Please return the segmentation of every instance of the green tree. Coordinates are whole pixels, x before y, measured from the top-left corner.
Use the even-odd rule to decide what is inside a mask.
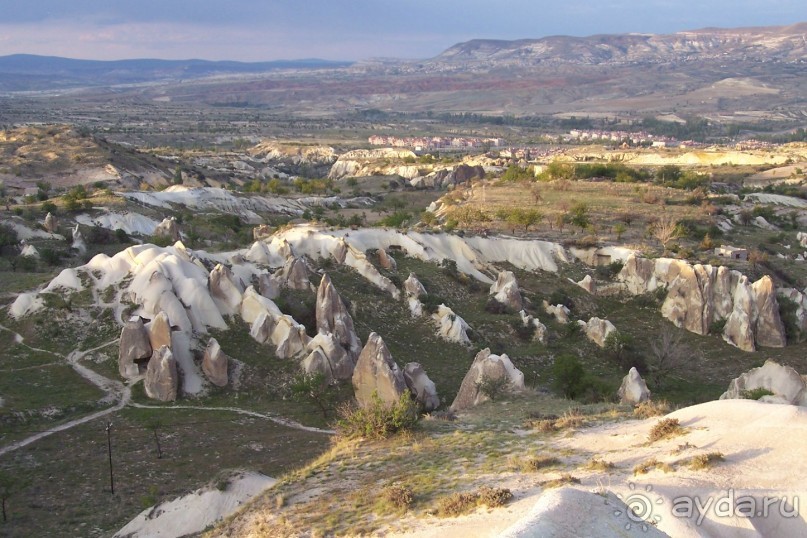
[[[552,367],[553,381],[554,388],[565,397],[570,399],[574,399],[580,395],[585,390],[585,371],[583,366],[577,358],[571,355],[561,355],[556,358]]]
[[[614,225],[613,230],[616,235],[617,239],[617,241],[621,240],[622,233],[623,235],[626,230],[626,226],[622,223],[618,223]]]
[[[290,386],[293,399],[300,401],[305,401],[312,402],[320,411],[324,419],[328,419],[328,413],[333,407],[335,401],[334,392],[328,384],[324,374],[320,373],[314,374],[300,374],[293,379]]]
[[[570,210],[569,216],[570,218],[570,223],[581,228],[581,232],[591,225],[589,214],[589,210],[588,205],[582,202],[577,202]]]

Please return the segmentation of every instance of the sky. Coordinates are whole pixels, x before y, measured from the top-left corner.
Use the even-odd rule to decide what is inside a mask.
[[[433,57],[454,44],[476,38],[497,39],[539,38],[551,35],[583,36],[608,33],[665,33],[709,27],[734,27],[783,25],[807,21],[807,0],[598,0],[170,0],[0,0],[0,56],[21,53],[104,60],[136,58],[190,59],[257,61],[312,58],[351,60],[385,57],[414,59]]]

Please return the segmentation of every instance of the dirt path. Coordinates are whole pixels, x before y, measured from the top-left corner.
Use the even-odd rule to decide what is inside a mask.
[[[32,350],[47,353],[64,359],[80,376],[96,386],[106,394],[103,401],[109,403],[117,402],[111,407],[67,422],[8,445],[0,448],[0,456],[28,445],[48,436],[100,418],[118,411],[129,405],[140,408],[171,410],[172,409],[187,409],[211,411],[227,411],[247,416],[265,419],[287,427],[304,431],[326,434],[333,434],[333,430],[328,430],[306,426],[290,419],[265,414],[249,410],[231,407],[215,407],[182,405],[167,407],[131,403],[131,387],[119,381],[110,379],[83,365],[79,361],[87,355],[106,347],[117,343],[119,339],[112,340],[92,349],[83,351],[75,350],[71,352],[66,356],[47,350],[32,347],[24,343],[23,337],[10,329],[0,325],[0,330],[4,330],[12,333],[16,342]]]

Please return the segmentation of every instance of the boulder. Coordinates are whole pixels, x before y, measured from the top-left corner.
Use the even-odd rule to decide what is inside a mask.
[[[394,258],[387,253],[385,249],[378,249],[377,251],[378,259],[380,266],[385,269],[393,272],[397,271],[397,264]]]
[[[344,238],[339,238],[331,253],[333,257],[337,264],[341,265],[345,263],[346,258],[349,248]]]
[[[500,356],[491,354],[490,349],[486,348],[480,351],[476,356],[469,370],[463,380],[458,393],[451,406],[451,410],[458,411],[472,407],[488,400],[488,396],[481,390],[480,386],[483,380],[494,380],[507,379],[506,391],[511,392],[516,392],[524,389],[524,377],[522,372],[516,368],[505,353]]]
[[[719,399],[735,399],[746,398],[748,392],[757,389],[765,389],[773,393],[774,398],[763,397],[762,401],[777,401],[802,406],[807,406],[807,385],[804,378],[797,373],[793,368],[781,365],[774,361],[768,359],[762,367],[754,368],[732,380],[726,392],[721,395]]]
[[[591,275],[586,275],[582,280],[575,283],[579,286],[585,290],[592,295],[596,294],[596,282],[592,279]]]
[[[155,229],[153,235],[156,237],[161,237],[169,239],[173,242],[179,241],[181,239],[180,234],[176,220],[174,217],[168,217],[159,223]]]
[[[424,411],[429,412],[434,410],[438,407],[440,402],[434,382],[430,380],[425,371],[419,363],[415,362],[410,362],[404,366],[403,374],[406,385]]]
[[[226,386],[228,382],[228,371],[229,357],[223,353],[219,344],[215,338],[211,338],[205,350],[202,362],[202,370],[210,382],[217,386],[222,387]]]
[[[164,346],[171,349],[172,345],[172,339],[171,335],[172,329],[168,316],[164,311],[160,311],[148,325],[148,334],[152,350],[157,350]]]
[[[29,244],[24,244],[21,249],[20,256],[25,257],[36,258],[40,258],[40,255],[37,249],[33,245]]]
[[[352,378],[352,383],[357,401],[361,407],[366,408],[372,405],[374,393],[378,396],[385,405],[390,406],[397,402],[407,389],[403,374],[401,370],[392,358],[382,338],[376,333],[372,332],[360,354]]]
[[[362,348],[361,343],[355,331],[353,320],[340,296],[333,285],[329,276],[324,273],[317,291],[316,309],[317,331],[321,333],[332,333],[337,341],[348,353],[355,360]]]
[[[503,271],[498,274],[497,279],[490,288],[490,293],[497,301],[513,311],[518,311],[522,309],[522,299],[515,276],[511,271]]]
[[[452,309],[442,304],[441,304],[436,312],[432,315],[432,319],[438,324],[438,335],[448,341],[464,344],[471,344],[467,332],[470,328],[463,318],[454,313]]]
[[[208,287],[211,296],[218,307],[222,315],[235,315],[239,310],[242,299],[244,288],[240,280],[237,279],[229,268],[221,264],[217,264],[210,273],[208,280]]]
[[[534,328],[533,339],[538,341],[544,345],[546,342],[547,328],[542,322],[531,315],[527,314],[525,310],[521,310],[519,313],[524,327],[528,327],[532,326]]]
[[[570,319],[570,310],[566,306],[561,304],[555,305],[550,305],[545,299],[543,302],[543,306],[546,313],[553,316],[560,323],[568,323]]]
[[[336,336],[331,333],[320,333],[311,339],[306,348],[309,354],[302,362],[302,367],[305,372],[310,374],[323,373],[328,383],[338,380],[347,380],[352,378],[355,366],[355,360],[339,342]]]
[[[646,384],[635,367],[632,367],[623,379],[620,387],[617,393],[620,403],[635,405],[650,399],[651,393],[648,389]]]
[[[49,212],[48,212],[44,220],[43,226],[46,231],[52,234],[57,232],[58,228],[58,221],[56,217]]]
[[[610,334],[616,330],[615,326],[610,321],[601,319],[597,317],[592,317],[587,323],[579,321],[588,339],[593,342],[601,348],[605,346],[605,341]]]
[[[81,232],[77,223],[72,232],[72,237],[73,239],[71,247],[77,251],[81,254],[85,254],[87,250],[85,241]]]
[[[152,348],[149,337],[149,333],[143,324],[142,319],[138,316],[127,322],[122,329],[119,344],[119,371],[121,376],[128,379],[139,376],[141,367],[145,367],[152,354]]]
[[[149,361],[144,382],[144,387],[146,395],[150,398],[165,402],[170,401],[175,401],[177,397],[179,382],[179,378],[176,360],[174,358],[170,349],[166,346],[162,346],[155,351]]]

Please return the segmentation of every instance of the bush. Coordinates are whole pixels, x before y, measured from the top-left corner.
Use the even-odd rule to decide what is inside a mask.
[[[405,512],[411,505],[414,501],[414,495],[412,490],[409,486],[399,483],[394,483],[384,488],[381,493],[382,499],[395,510]]]
[[[349,439],[364,437],[371,439],[380,439],[387,438],[399,432],[410,430],[415,426],[419,418],[417,407],[407,391],[391,406],[386,405],[375,392],[368,408],[359,408],[348,405],[343,406],[338,410],[339,418],[336,424],[337,433],[342,437]]]
[[[554,380],[554,388],[565,397],[573,400],[585,390],[585,371],[583,366],[576,357],[569,355],[560,355],[555,361],[552,368],[552,372]]]
[[[758,400],[764,396],[774,395],[774,393],[768,389],[763,387],[759,387],[754,389],[742,391],[741,396],[746,399]]]
[[[454,493],[442,498],[438,501],[436,513],[440,517],[456,517],[467,513],[479,506],[486,506],[490,508],[499,507],[505,505],[513,496],[511,490],[504,488],[493,488],[488,486],[484,486],[473,492],[464,492]]]
[[[651,443],[656,441],[669,438],[674,436],[684,434],[684,429],[680,424],[678,419],[672,418],[665,418],[656,423],[651,430],[648,436],[648,439]]]
[[[664,415],[670,412],[670,404],[665,400],[656,401],[648,400],[641,403],[634,408],[634,416],[639,419],[644,419]]]
[[[510,380],[504,375],[497,377],[491,377],[485,374],[480,381],[475,384],[478,390],[492,401],[494,401],[501,395],[507,392],[510,385]]]
[[[724,455],[720,452],[709,452],[711,453],[702,454],[695,456],[690,460],[689,465],[692,470],[705,470],[711,468],[715,463],[725,461]]]

